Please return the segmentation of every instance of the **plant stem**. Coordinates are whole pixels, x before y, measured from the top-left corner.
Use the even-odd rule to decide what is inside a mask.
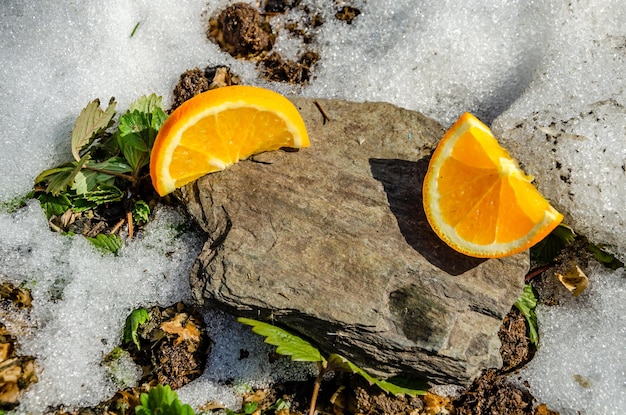
[[[83,167],[84,169],[96,172],[110,175],[118,177],[123,178],[132,182],[132,183],[136,183],[138,179],[135,176],[122,173],[114,172],[109,170],[101,169],[85,165]]]
[[[525,277],[525,283],[529,282],[534,278],[545,271],[555,266],[555,263],[551,263],[544,266],[538,268],[528,273]]]
[[[321,384],[323,377],[326,372],[322,362],[317,362],[318,367],[319,371],[314,384],[313,392],[311,398],[311,402],[310,406],[309,415],[315,415],[316,404]]]

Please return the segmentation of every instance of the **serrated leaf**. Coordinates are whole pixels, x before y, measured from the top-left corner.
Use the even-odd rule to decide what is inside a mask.
[[[151,149],[159,129],[167,118],[167,116],[162,107],[161,98],[153,94],[142,97],[132,104],[127,112],[120,117],[117,138],[119,146],[125,158],[135,171],[148,164]]]
[[[162,98],[153,93],[147,96],[143,96],[138,99],[130,104],[129,109],[130,112],[135,111],[135,110],[144,113],[152,113],[156,110],[159,109],[163,110]]]
[[[35,178],[34,183],[37,184],[47,181],[52,177],[59,174],[64,173],[68,174],[74,170],[76,166],[77,162],[71,162],[62,165],[55,168],[45,170],[42,172]]]
[[[132,172],[132,168],[130,166],[123,158],[119,157],[113,157],[101,162],[89,162],[86,164],[90,167],[113,172],[116,173],[128,173]]]
[[[535,311],[537,304],[537,298],[535,293],[531,284],[526,284],[524,287],[524,291],[514,304],[518,310],[522,313],[527,321],[529,330],[529,339],[534,345],[538,347],[538,339],[539,341],[537,319]]]
[[[293,361],[314,362],[325,362],[324,358],[321,354],[319,350],[308,342],[297,336],[292,334],[285,330],[276,326],[263,322],[252,319],[244,318],[238,318],[237,321],[253,327],[253,332],[265,337],[265,342],[272,345],[277,346],[276,352],[282,355],[290,356]]]
[[[112,125],[112,120],[115,113],[116,102],[112,99],[104,112],[100,107],[100,102],[98,98],[91,102],[82,110],[77,119],[71,137],[71,150],[76,161],[80,160],[80,151],[92,143],[95,137],[99,134],[103,133],[106,129]]]
[[[86,237],[92,244],[102,251],[112,253],[116,255],[121,247],[124,245],[120,237],[115,234],[106,235],[102,234],[98,234],[95,238]]]
[[[126,344],[132,342],[136,345],[137,349],[140,350],[140,346],[139,339],[137,331],[140,325],[145,323],[151,318],[147,310],[143,308],[139,308],[132,311],[130,315],[127,317],[124,328],[123,337],[123,343]]]
[[[337,354],[331,354],[328,359],[328,365],[333,368],[362,376],[368,383],[376,385],[383,390],[396,396],[408,395],[413,397],[417,395],[425,395],[429,386],[426,382],[418,381],[409,382],[407,379],[397,379],[398,383],[393,383],[391,379],[387,380],[382,380],[374,378],[362,369],[342,356]]]
[[[36,198],[39,200],[47,218],[48,219],[54,215],[56,216],[60,216],[72,207],[72,202],[67,196],[63,194],[56,196],[54,196],[48,193],[43,193]]]
[[[97,204],[86,200],[81,197],[77,197],[72,200],[72,209],[75,213],[79,213],[94,209],[97,207]]]
[[[95,203],[98,205],[109,203],[117,202],[122,200],[124,196],[124,192],[115,186],[104,184],[100,184],[97,188],[92,191],[86,193],[81,196],[87,201]]]
[[[125,159],[134,172],[142,167],[148,164],[150,148],[139,133],[122,133],[122,129],[117,136],[120,149]]]
[[[89,154],[85,154],[78,162],[72,162],[73,168],[71,171],[66,170],[47,177],[48,184],[45,192],[50,193],[54,196],[57,196],[66,191],[73,182],[76,176],[81,170],[83,165],[89,160],[90,156]]]
[[[76,175],[72,184],[71,189],[74,190],[77,195],[82,195],[92,191],[96,190],[98,186],[102,184],[112,186],[116,177],[111,175],[83,169]]]

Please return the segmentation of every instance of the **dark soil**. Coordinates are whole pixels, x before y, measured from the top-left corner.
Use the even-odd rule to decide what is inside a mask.
[[[314,66],[321,58],[319,51],[314,46],[318,28],[324,24],[320,10],[314,10],[308,5],[301,4],[300,0],[267,0],[261,10],[244,3],[235,3],[209,19],[207,37],[224,51],[239,59],[254,61],[262,77],[270,81],[303,84],[307,83],[313,75]],[[289,37],[301,40],[304,47],[295,59],[286,58],[272,48],[280,31],[286,31]],[[351,6],[344,6],[336,11],[335,18],[350,25],[361,12],[358,8]],[[275,16],[284,14],[293,9],[298,9],[301,18],[297,20],[284,19],[280,20],[271,20]]]

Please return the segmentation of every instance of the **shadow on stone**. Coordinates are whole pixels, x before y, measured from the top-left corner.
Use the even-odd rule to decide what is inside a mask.
[[[401,232],[407,243],[432,264],[451,275],[459,275],[481,264],[485,259],[475,258],[464,255],[452,249],[435,234],[427,220],[423,207],[422,196],[422,185],[428,167],[429,157],[425,157],[415,162],[397,159],[383,159],[373,158],[369,159],[370,166],[373,177],[382,183],[392,212],[396,218]]]

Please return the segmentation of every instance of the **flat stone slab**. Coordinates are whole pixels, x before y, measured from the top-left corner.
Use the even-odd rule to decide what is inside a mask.
[[[484,260],[464,256],[445,245],[432,231],[423,212],[421,188],[431,152],[445,132],[441,125],[421,114],[384,103],[363,103],[295,98],[310,134],[311,147],[294,152],[284,151],[268,152],[238,163],[221,172],[208,175],[182,189],[182,200],[209,237],[190,274],[194,299],[205,306],[218,307],[236,315],[272,321],[311,339],[327,353],[339,353],[377,376],[425,377],[433,382],[466,385],[485,368],[501,367],[498,333],[502,320],[522,291],[529,261],[527,252],[502,259]]]

